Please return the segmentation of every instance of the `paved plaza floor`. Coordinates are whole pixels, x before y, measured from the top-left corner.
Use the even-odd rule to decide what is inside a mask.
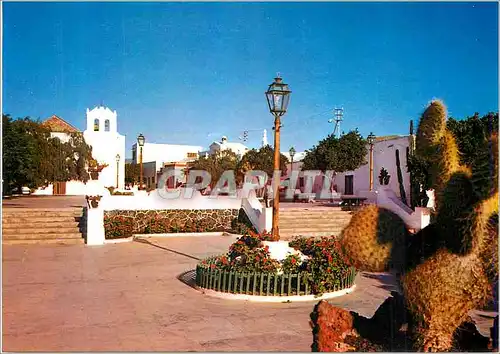
[[[149,238],[150,243],[133,242],[90,247],[83,245],[3,245],[3,351],[278,351],[311,351],[312,334],[309,324],[309,316],[316,302],[267,304],[212,298],[206,296],[178,279],[183,273],[193,270],[199,258],[225,252],[234,239],[230,236],[213,237]],[[396,289],[394,280],[390,275],[379,273],[358,274],[356,291],[350,294],[329,301],[334,304],[370,317],[391,291]]]
[[[2,207],[7,208],[19,208],[23,209],[30,208],[37,208],[41,209],[48,208],[52,209],[55,208],[80,208],[86,205],[86,201],[84,196],[38,196],[31,195],[27,196],[17,196],[9,198],[3,198],[2,203]]]

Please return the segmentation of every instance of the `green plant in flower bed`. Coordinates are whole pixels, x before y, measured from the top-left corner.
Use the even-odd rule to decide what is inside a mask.
[[[262,241],[269,241],[272,235],[265,233],[260,235],[252,232],[247,235],[242,236],[234,243],[230,247],[227,256],[228,262],[223,264],[221,269],[225,270],[238,269],[238,271],[259,271],[272,272],[277,271],[280,265],[278,261],[270,258],[269,250],[267,246],[263,248]]]
[[[339,241],[332,237],[322,237],[321,239],[311,238],[296,238],[289,243],[289,246],[301,251],[304,255],[309,256],[305,266],[304,270],[310,274],[311,278],[310,282],[314,293],[320,293],[328,292],[342,285],[342,279],[345,279],[352,270],[352,262],[345,254]]]
[[[108,239],[122,238],[131,237],[133,234],[134,224],[134,220],[132,217],[128,217],[119,215],[113,216],[105,215],[104,220],[105,238]]]
[[[290,254],[282,261],[282,265],[281,265],[283,272],[292,273],[296,273],[300,271],[304,271],[305,269],[305,265],[307,265],[307,262],[302,263],[301,257],[298,255]]]
[[[168,218],[160,216],[155,216],[149,220],[144,230],[145,234],[177,233],[180,232],[207,232],[218,231],[213,226],[210,220],[205,219],[189,220],[185,222],[182,222],[177,219],[172,218]]]
[[[355,271],[350,262],[343,253],[338,241],[332,238],[313,239],[297,238],[288,244],[310,258],[303,262],[299,255],[289,255],[281,262],[271,258],[268,247],[263,247],[262,241],[271,239],[271,235],[251,233],[241,237],[231,245],[227,254],[203,260],[197,268],[197,280],[207,284],[207,278],[198,279],[205,270],[217,273],[220,281],[228,282],[235,281],[235,284],[230,292],[239,292],[248,293],[245,285],[251,287],[261,285],[272,293],[281,295],[292,294],[297,295],[314,294],[321,295],[322,293],[334,291],[350,287],[354,281]],[[238,283],[235,279],[228,278],[229,273],[239,274],[242,284]]]

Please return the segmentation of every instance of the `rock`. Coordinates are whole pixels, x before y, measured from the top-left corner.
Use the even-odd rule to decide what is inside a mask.
[[[316,306],[311,316],[311,324],[313,331],[314,341],[312,347],[313,351],[343,352],[355,350],[356,348],[345,342],[345,339],[348,335],[353,336],[357,335],[353,328],[353,317],[350,312],[333,306],[322,299]]]

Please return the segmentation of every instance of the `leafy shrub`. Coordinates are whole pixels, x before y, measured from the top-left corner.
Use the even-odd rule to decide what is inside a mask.
[[[288,273],[297,273],[304,270],[306,263],[306,262],[302,263],[302,259],[299,255],[295,255],[289,254],[282,262],[282,268],[283,272]]]
[[[322,237],[321,239],[309,238],[297,238],[289,243],[290,247],[300,250],[303,254],[311,257],[304,263],[304,268],[310,275],[310,284],[314,293],[319,294],[330,291],[341,286],[341,282],[349,273],[352,263],[343,251],[340,242],[333,237]]]
[[[111,186],[105,188],[108,189],[111,195],[115,194],[113,193],[115,189],[115,187]]]
[[[281,270],[285,273],[301,273],[301,281],[308,284],[312,292],[316,294],[332,291],[342,286],[342,280],[346,278],[351,270],[351,262],[342,251],[340,243],[334,238],[325,237],[320,239],[310,238],[296,238],[288,244],[311,258],[302,262],[300,255],[289,255],[281,262],[271,259],[268,246],[264,247],[262,241],[270,240],[272,235],[266,233],[262,234],[250,233],[241,237],[231,245],[227,254],[218,257],[205,260],[200,263],[215,270],[245,272],[260,272],[277,273]]]
[[[104,218],[105,238],[107,239],[124,238],[129,237],[133,235],[134,225],[134,220],[132,217],[120,216],[122,215],[111,216],[105,215]]]
[[[179,221],[178,219],[170,218],[160,216],[156,216],[149,220],[144,230],[144,233],[149,234],[173,233],[186,232],[208,232],[217,231],[217,230],[209,219],[203,219],[189,220],[185,222]]]
[[[112,195],[119,195],[128,196],[132,196],[135,194],[132,192],[125,192],[117,191],[115,192],[111,192]]]

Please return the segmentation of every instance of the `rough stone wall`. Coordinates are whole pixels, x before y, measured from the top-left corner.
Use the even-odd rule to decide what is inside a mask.
[[[168,210],[117,210],[105,211],[103,216],[112,217],[119,216],[132,218],[134,227],[133,232],[136,233],[143,233],[150,221],[157,218],[165,218],[178,221],[182,225],[203,220],[204,223],[210,225],[210,229],[220,231],[227,231],[232,229],[232,222],[238,218],[239,209],[201,209],[197,210],[187,209],[170,209]]]

